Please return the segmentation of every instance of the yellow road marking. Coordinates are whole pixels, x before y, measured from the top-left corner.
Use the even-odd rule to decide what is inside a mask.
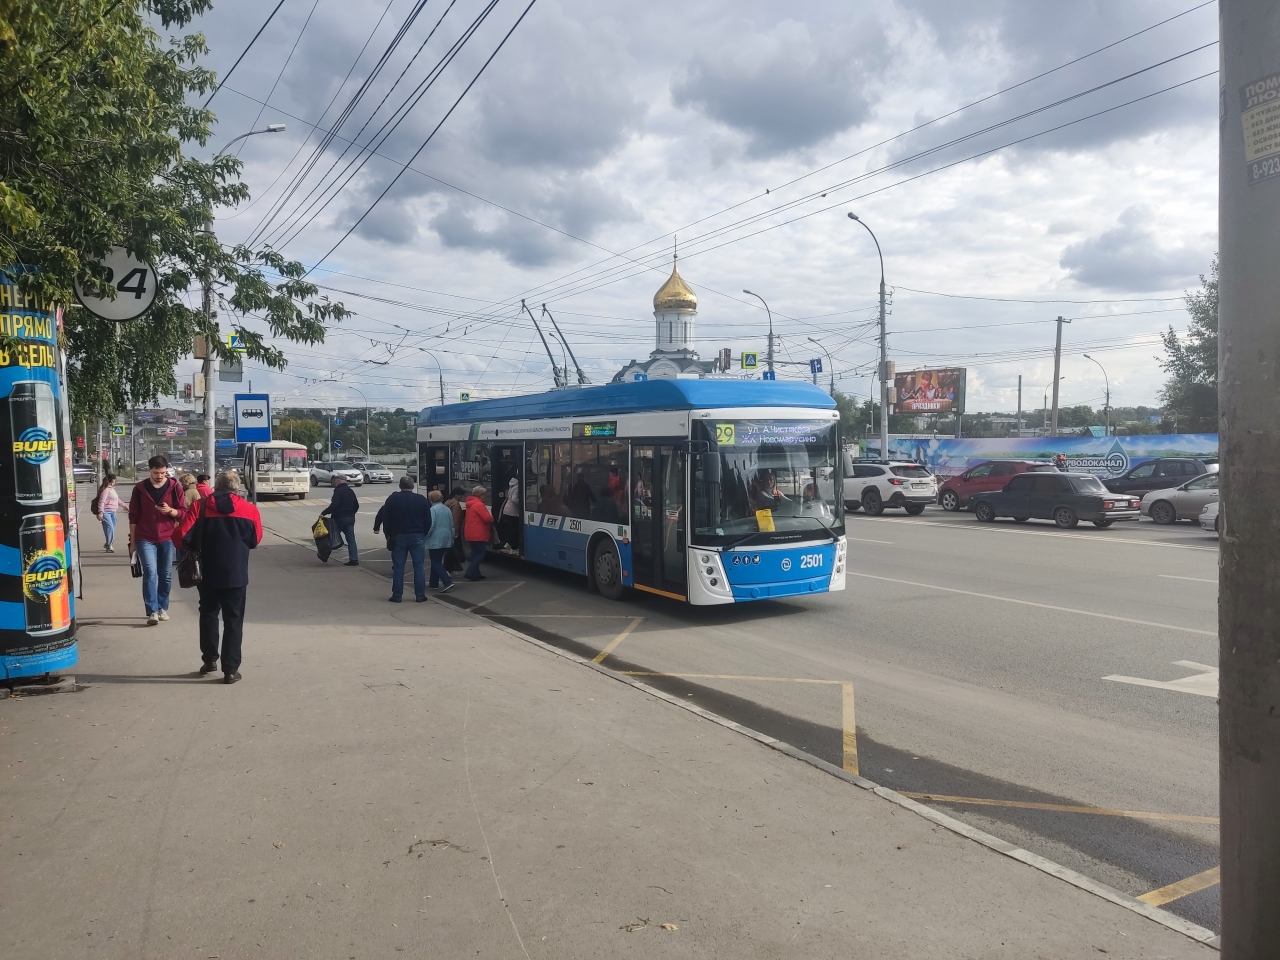
[[[524,585],[523,580],[515,583],[484,601],[476,604],[468,608],[466,612],[473,612]]]
[[[1174,631],[1212,637],[1217,637],[1217,632],[1137,619],[1013,598],[942,586],[856,572],[848,569],[847,574],[849,576],[929,589],[1049,610]]]
[[[842,687],[842,722],[843,770],[858,775],[858,758],[856,732],[854,691],[852,682],[845,681],[805,678],[789,678],[742,675],[726,675],[683,673],[667,673],[651,671],[619,671],[625,675],[632,676],[665,677],[688,679],[704,679],[737,680],[829,685],[838,685]]]
[[[843,682],[842,687],[843,767],[845,771],[855,775],[859,774],[856,732],[854,691],[852,682]]]
[[[634,617],[628,625],[593,659],[593,662],[599,664],[610,654],[617,648],[619,644],[643,622],[644,617]]]
[[[1210,583],[1216,585],[1220,582],[1216,579],[1211,579],[1192,577],[1169,575],[1159,575],[1159,577],[1169,579],[1183,580],[1206,583]]]
[[[1218,884],[1220,880],[1220,866],[1211,869],[1164,887],[1152,891],[1135,898],[1152,906],[1160,906]]]
[[[1219,818],[1213,817],[1112,809],[1036,802],[950,796],[924,792],[896,791],[904,796],[917,800],[948,803],[1006,807],[1087,814],[1104,816],[1211,824],[1219,824]]]

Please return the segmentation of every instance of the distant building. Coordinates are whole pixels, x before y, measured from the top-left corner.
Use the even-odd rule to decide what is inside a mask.
[[[611,379],[614,383],[634,380],[639,374],[651,379],[705,376],[713,371],[713,362],[700,360],[693,346],[698,298],[679,274],[677,265],[674,261],[671,275],[653,297],[656,344],[647,361],[630,361]]]

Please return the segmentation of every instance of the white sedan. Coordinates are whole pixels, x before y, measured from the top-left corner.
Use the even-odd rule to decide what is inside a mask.
[[[1220,538],[1221,534],[1221,521],[1222,515],[1219,501],[1214,500],[1205,507],[1198,519],[1200,527],[1206,531],[1213,532]]]
[[[1219,475],[1215,472],[1201,475],[1176,487],[1154,490],[1144,495],[1141,504],[1141,513],[1150,517],[1156,524],[1172,524],[1179,520],[1195,520],[1209,503],[1216,503],[1219,495],[1218,485]]]

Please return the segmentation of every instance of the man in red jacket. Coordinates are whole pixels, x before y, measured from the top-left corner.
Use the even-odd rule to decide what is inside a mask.
[[[261,517],[257,507],[239,496],[239,476],[231,470],[217,476],[213,496],[193,503],[180,528],[184,549],[197,551],[200,558],[201,580],[197,585],[199,594],[199,638],[202,662],[199,673],[204,676],[217,668],[219,659],[219,613],[222,619],[221,666],[227,685],[239,681],[243,628],[249,570],[249,552],[262,541]]]
[[[490,539],[494,518],[485,504],[483,498],[487,492],[485,487],[477,485],[473,489],[466,502],[464,526],[464,537],[469,547],[469,563],[464,575],[466,580],[475,581],[486,579],[480,572],[480,564],[484,559]]]

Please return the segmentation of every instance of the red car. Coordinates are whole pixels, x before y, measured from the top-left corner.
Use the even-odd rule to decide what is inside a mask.
[[[1056,467],[1049,461],[1015,460],[995,460],[982,463],[944,481],[939,488],[938,501],[945,511],[955,511],[970,506],[971,500],[976,494],[1002,490],[1012,476],[1026,472],[1058,472]]]

